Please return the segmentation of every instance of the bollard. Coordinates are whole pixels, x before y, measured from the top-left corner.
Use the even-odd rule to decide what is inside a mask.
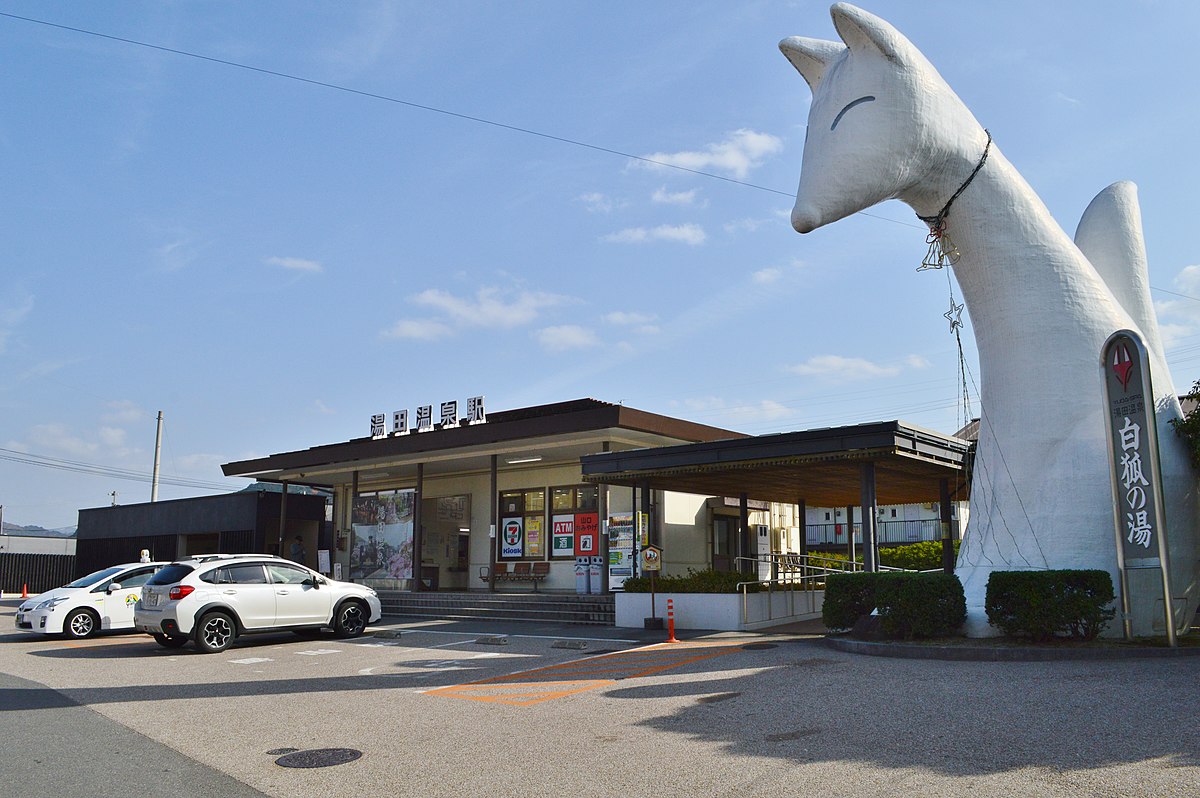
[[[675,638],[674,623],[673,600],[668,597],[667,602],[668,636],[668,639],[664,642],[671,643],[677,643],[682,642]]]

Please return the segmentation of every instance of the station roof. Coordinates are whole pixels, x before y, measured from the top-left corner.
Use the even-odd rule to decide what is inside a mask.
[[[969,442],[897,421],[888,421],[855,425],[588,455],[581,458],[584,481],[633,487],[647,481],[652,488],[702,495],[736,497],[745,492],[752,499],[794,504],[802,500],[810,506],[834,507],[860,505],[862,463],[874,462],[878,504],[901,504],[939,501],[941,479],[948,479],[952,499],[967,499]]]
[[[354,472],[359,472],[360,490],[372,490],[372,482],[393,484],[415,479],[417,464],[423,465],[425,476],[489,471],[491,455],[497,455],[499,468],[515,467],[507,461],[577,464],[581,456],[601,451],[606,445],[613,449],[645,448],[689,442],[699,442],[746,437],[740,433],[591,399],[582,399],[525,408],[487,413],[487,422],[377,438],[366,437],[222,465],[224,475],[326,487],[351,484]]]

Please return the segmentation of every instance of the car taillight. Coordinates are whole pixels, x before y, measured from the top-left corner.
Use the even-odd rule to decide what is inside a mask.
[[[193,592],[195,588],[190,585],[178,585],[171,588],[168,595],[169,599],[175,601],[179,600],[187,596]]]

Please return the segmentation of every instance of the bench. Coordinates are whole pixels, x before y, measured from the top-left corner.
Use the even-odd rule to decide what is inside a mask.
[[[532,582],[534,592],[538,592],[538,584],[549,576],[550,562],[516,562],[510,572],[508,563],[495,563],[495,579],[496,583],[505,582]],[[480,567],[479,576],[480,580],[485,583],[490,583],[490,572],[487,566]]]

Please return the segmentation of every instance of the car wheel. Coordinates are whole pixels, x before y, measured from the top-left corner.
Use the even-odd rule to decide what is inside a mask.
[[[367,621],[367,615],[362,604],[355,601],[349,601],[338,608],[334,624],[334,630],[339,637],[348,638],[356,637],[362,634],[366,627]]]
[[[205,653],[215,653],[225,650],[232,642],[235,636],[235,629],[234,624],[230,616],[223,612],[212,612],[203,616],[197,624],[195,631],[195,641],[198,647]]]
[[[188,642],[188,638],[183,636],[173,636],[160,633],[154,633],[153,636],[156,642],[161,646],[171,649],[176,649],[182,647]]]
[[[68,615],[64,622],[63,632],[66,637],[73,639],[81,639],[90,637],[95,633],[99,625],[97,617],[90,611],[86,609],[78,609]]]

